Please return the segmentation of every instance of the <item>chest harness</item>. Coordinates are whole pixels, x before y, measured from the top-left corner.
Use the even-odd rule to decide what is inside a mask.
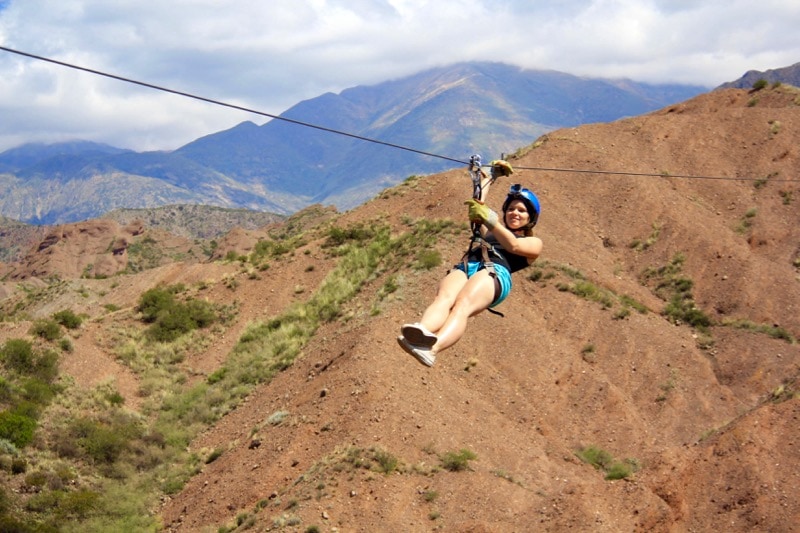
[[[471,222],[472,235],[469,245],[461,260],[466,273],[469,259],[479,257],[481,265],[487,270],[492,277],[497,278],[492,257],[504,259],[503,257],[490,242],[485,239],[480,230],[481,222]],[[490,176],[482,170],[481,156],[476,154],[470,157],[469,171],[473,186],[472,198],[481,201],[484,186],[492,184],[498,177],[511,175],[514,171],[509,164],[502,160],[493,161],[490,168]]]
[[[504,256],[488,241],[483,236],[480,230],[481,222],[471,222],[472,235],[469,246],[462,258],[464,273],[469,272],[468,267],[469,260],[479,258],[481,266],[488,271],[494,282],[496,287],[500,287],[495,268],[495,263],[491,258],[498,258],[505,262]],[[476,154],[470,157],[469,171],[473,186],[472,198],[481,201],[484,186],[492,184],[499,176],[507,176],[513,173],[511,166],[503,160],[493,161],[490,168],[490,176],[482,170],[481,156]],[[505,315],[489,307],[488,311],[499,316]]]

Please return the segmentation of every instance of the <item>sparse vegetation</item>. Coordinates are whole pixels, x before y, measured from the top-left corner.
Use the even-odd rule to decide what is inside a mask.
[[[446,470],[453,472],[463,471],[469,468],[469,461],[477,459],[477,455],[468,449],[464,448],[457,452],[447,452],[441,455],[440,458],[441,466]]]
[[[614,319],[623,319],[630,315],[630,309],[633,308],[643,314],[647,312],[647,308],[627,295],[617,295],[613,291],[599,286],[592,282],[579,270],[567,265],[561,265],[541,260],[536,263],[528,277],[530,281],[543,283],[561,277],[566,277],[567,281],[557,281],[555,287],[562,292],[568,292],[586,300],[599,303],[603,309],[612,309],[619,304],[619,308],[613,315]]]
[[[650,235],[644,240],[636,239],[630,243],[630,248],[634,249],[638,251],[642,251],[646,250],[652,246],[657,242],[662,226],[657,222],[652,223],[652,231]]]
[[[639,469],[638,461],[631,459],[620,461],[615,460],[611,454],[604,450],[595,446],[587,446],[589,447],[579,449],[576,454],[583,462],[587,463],[604,472],[606,480],[615,480],[628,478]]]
[[[798,387],[798,378],[796,376],[786,380],[773,390],[768,399],[772,403],[779,403],[800,398],[800,387]]]
[[[663,383],[659,387],[662,391],[656,398],[656,402],[661,402],[666,401],[669,393],[674,390],[677,385],[678,377],[678,372],[674,369],[670,370],[669,378]]]
[[[784,340],[791,344],[795,344],[798,340],[786,329],[776,325],[758,324],[748,320],[740,319],[727,319],[722,321],[722,325],[768,335],[773,338]]]
[[[689,278],[682,275],[682,268],[686,257],[678,252],[668,264],[657,268],[649,268],[644,271],[642,276],[645,283],[654,283],[655,285],[653,289],[656,295],[667,302],[662,314],[667,317],[676,324],[686,323],[704,334],[708,334],[708,328],[711,324],[710,318],[696,306],[692,296],[693,281]]]
[[[146,235],[136,242],[131,243],[127,248],[128,256],[128,261],[126,269],[126,273],[134,273],[154,268],[160,265],[164,259],[164,253],[156,240],[149,235]]]
[[[438,492],[434,490],[427,490],[422,493],[423,498],[425,501],[430,503],[435,501],[439,496]]]
[[[265,323],[251,323],[226,362],[205,381],[187,387],[185,371],[179,366],[187,353],[203,349],[204,336],[219,325],[230,311],[191,296],[193,290],[181,285],[160,286],[143,293],[134,310],[114,310],[140,319],[140,325],[114,326],[107,342],[116,349],[120,360],[140,376],[141,416],[134,418],[119,408],[125,400],[113,386],[96,391],[94,399],[69,399],[86,405],[81,416],[58,416],[54,413],[46,421],[55,438],[51,452],[66,460],[89,463],[99,477],[88,492],[78,492],[88,487],[78,484],[65,495],[44,488],[40,496],[28,499],[41,514],[80,525],[81,531],[152,530],[154,517],[145,509],[152,508],[155,495],[176,493],[204,465],[219,457],[220,449],[197,455],[186,451],[191,438],[234,407],[257,385],[291,364],[320,323],[344,318],[343,306],[365,285],[375,279],[377,274],[386,274],[381,298],[396,292],[400,283],[391,270],[428,263],[431,257],[417,255],[421,245],[433,248],[442,233],[459,230],[451,221],[409,221],[409,232],[394,236],[380,224],[334,232],[327,250],[339,263],[314,293]],[[49,377],[57,376],[56,352],[38,352],[30,342],[17,341],[4,344],[2,366]],[[0,437],[10,450],[29,445],[39,426],[40,409],[25,408],[16,412],[8,410],[2,431],[13,440]],[[340,464],[386,475],[405,469],[401,461],[386,450],[374,448],[347,453]],[[66,309],[48,320],[61,332],[61,328],[79,327],[80,317]],[[26,394],[40,402],[52,401],[58,391],[46,382],[47,387],[26,387]],[[4,403],[13,402],[17,390],[0,383],[0,394],[5,394]],[[288,414],[270,416],[270,423],[280,424]],[[75,509],[68,518],[58,514],[57,509]],[[130,494],[120,499],[119,491],[123,485]],[[253,522],[251,514],[240,527]],[[19,471],[26,468],[20,461]]]
[[[782,123],[780,121],[776,120],[770,120],[769,122],[771,135],[777,135],[780,131],[782,127]]]
[[[391,304],[409,298],[408,286],[418,276],[433,277],[418,270],[441,265],[440,242],[452,234],[462,236],[463,225],[442,221],[414,220],[408,215],[405,228],[386,229],[379,221],[358,227],[320,228],[316,235],[284,235],[262,240],[260,255],[233,256],[242,266],[214,264],[218,272],[240,269],[223,282],[217,272],[193,287],[160,286],[135,308],[107,306],[115,315],[95,311],[103,304],[94,297],[109,285],[84,280],[90,300],[79,303],[81,309],[93,309],[92,321],[80,332],[82,318],[67,308],[43,320],[57,323],[61,337],[52,342],[30,330],[33,340],[3,345],[0,367],[0,406],[6,419],[0,418],[0,462],[4,473],[25,489],[19,493],[0,488],[0,530],[39,526],[49,531],[153,531],[162,526],[153,515],[161,497],[179,492],[190,478],[203,469],[214,470],[233,459],[250,440],[253,459],[270,446],[284,446],[286,437],[309,432],[326,441],[344,432],[344,424],[321,409],[319,418],[305,408],[295,411],[294,399],[265,403],[248,440],[236,431],[235,441],[197,450],[195,436],[235,408],[244,409],[241,401],[257,387],[304,356],[316,387],[334,373],[321,370],[343,362],[337,351],[322,355],[309,352],[308,344],[322,324],[333,321],[348,330],[363,327],[368,313],[398,313]],[[469,470],[475,454],[467,449],[441,454],[435,453],[417,465],[409,465],[389,450],[371,445],[359,436],[358,445],[341,449],[308,468],[308,454],[298,454],[299,465],[286,468],[285,486],[271,487],[251,509],[230,509],[219,531],[271,529],[321,531],[307,522],[316,508],[330,509],[341,500],[370,498],[377,485],[414,484],[419,517],[439,520],[441,506],[448,520],[429,526],[442,529],[451,526],[452,490],[442,497],[433,487],[456,474],[443,473]],[[211,336],[229,335],[221,309],[197,297],[197,293],[217,297],[226,285],[239,290],[222,296],[238,300],[253,286],[255,264],[266,269],[272,260],[275,271],[283,270],[282,260],[301,260],[297,273],[307,264],[309,255],[324,256],[325,263],[317,262],[317,273],[288,281],[285,292],[296,304],[262,315],[244,330],[229,358],[209,376],[205,366],[194,368],[192,356],[208,351]],[[582,307],[612,319],[632,318],[628,324],[606,324],[609,329],[626,330],[640,319],[633,312],[647,313],[646,306],[603,286],[609,262],[596,264],[599,271],[580,272],[583,265],[561,265],[540,260],[527,272],[529,281],[549,290],[537,294],[537,302],[566,298],[571,308]],[[73,391],[67,375],[58,380],[56,362],[72,339],[78,352],[91,341],[101,343],[137,376],[139,389],[135,391],[136,415],[112,382],[84,392]],[[602,355],[601,366],[578,365],[594,379],[624,375],[624,383],[636,388],[638,400],[651,401],[688,400],[694,382],[687,359],[680,360],[681,381],[676,371],[654,373],[640,361],[616,374],[605,365],[613,364],[615,345],[591,333]],[[645,282],[665,296],[665,316],[684,324],[685,300],[692,301],[693,282],[681,272],[682,258],[674,271],[654,272]],[[564,367],[548,354],[579,349],[585,361],[596,361],[596,346],[571,337],[569,344],[542,345],[531,351],[531,365],[552,364],[556,381],[562,378]],[[478,352],[482,366],[474,356],[450,362],[473,374],[458,373],[456,380],[479,385],[510,369],[510,365],[496,365],[493,356],[483,362],[484,353]],[[640,467],[635,459],[617,461],[598,447],[596,457],[587,461],[603,472],[607,479],[625,479]],[[798,399],[798,389],[789,379],[778,383],[772,375],[758,394],[764,403]],[[790,332],[782,328],[739,321],[722,324],[795,343]],[[335,399],[352,394],[350,405],[362,400],[365,387],[354,379],[353,383],[326,381]],[[174,312],[176,306],[189,307],[195,300],[214,316],[208,324],[183,327],[197,309]],[[41,301],[16,313],[14,320],[28,320],[42,312],[41,300],[51,297],[32,283],[27,290]],[[522,486],[510,473],[492,468],[490,459],[468,478],[497,477]],[[580,389],[573,393],[579,398],[603,401],[608,390],[602,381],[596,390]],[[164,314],[175,315],[163,328],[183,332],[161,338],[151,331]],[[508,417],[537,429],[540,423],[509,404]],[[654,223],[652,235],[640,244],[643,251],[657,243],[659,234]],[[374,421],[378,434],[391,418],[377,412]],[[488,412],[471,397],[463,411]],[[673,291],[682,294],[676,310],[667,312]],[[499,480],[488,480],[503,491],[519,491]],[[324,523],[327,528],[341,520],[333,511]],[[426,419],[416,423],[422,434],[431,434]],[[635,261],[613,272],[624,278]],[[544,380],[536,395],[553,394]],[[624,255],[639,261],[657,252]],[[748,195],[764,197],[763,191],[741,189]],[[641,345],[619,347],[626,356]],[[531,487],[530,496],[543,496],[544,489]],[[800,257],[783,256],[799,269]],[[707,356],[716,364],[725,365],[725,358],[713,359],[713,352]],[[316,248],[320,238],[327,240],[324,252]],[[648,320],[648,333],[658,326],[658,321]],[[674,243],[658,243],[658,254]],[[616,432],[607,442],[624,442]],[[416,420],[405,418],[410,434]],[[549,320],[553,311],[542,306],[541,310]],[[315,287],[314,280],[327,273],[322,283]],[[503,401],[517,401],[521,397],[503,396]],[[553,434],[546,423],[540,434]],[[583,421],[584,411],[569,419]],[[619,380],[612,394],[623,392]],[[421,476],[409,483],[403,476]],[[680,387],[681,398],[670,396]],[[129,290],[128,280],[120,277],[121,283]],[[612,312],[602,314],[595,304]],[[96,340],[94,333],[108,326]],[[657,410],[666,417],[670,408]],[[781,366],[770,362],[770,371]],[[284,406],[293,411],[275,411]],[[557,295],[552,287],[565,290]],[[60,303],[46,309],[60,309]],[[542,447],[546,454],[555,449]]]
[[[736,232],[740,234],[745,234],[752,226],[755,218],[757,214],[757,208],[752,208],[747,210],[742,218],[736,228]]]

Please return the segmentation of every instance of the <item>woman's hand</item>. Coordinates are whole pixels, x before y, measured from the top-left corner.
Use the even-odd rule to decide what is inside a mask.
[[[469,207],[468,215],[471,222],[480,222],[490,229],[494,229],[498,222],[498,217],[497,213],[481,202],[473,198],[464,203]]]

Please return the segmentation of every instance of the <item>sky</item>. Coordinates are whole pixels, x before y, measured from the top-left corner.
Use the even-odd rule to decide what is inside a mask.
[[[749,71],[781,68],[800,62],[800,0],[105,0],[0,0],[0,46],[278,116],[298,102],[359,85],[371,85],[463,61],[498,61],[529,69],[556,70],[579,76],[632,79],[639,82],[692,84],[712,89]],[[269,118],[90,74],[0,50],[0,152],[30,142],[48,143],[80,139],[136,150],[173,150],[200,137],[227,129],[248,120],[262,125]]]

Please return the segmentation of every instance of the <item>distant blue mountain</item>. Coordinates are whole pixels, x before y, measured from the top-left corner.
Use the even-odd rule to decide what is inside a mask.
[[[475,62],[452,65],[371,86],[361,86],[303,101],[287,110],[281,117],[349,134],[341,135],[274,118],[261,126],[246,121],[230,129],[202,137],[174,151],[138,153],[95,143],[79,142],[24,146],[0,153],[0,214],[26,222],[53,223],[95,217],[117,207],[143,208],[176,203],[194,203],[265,210],[285,215],[314,203],[334,204],[341,209],[351,208],[410,175],[432,173],[458,165],[477,152],[487,160],[511,153],[553,129],[638,115],[686,100],[707,90],[700,86],[643,84],[631,81],[585,78],[554,71],[526,70],[504,64]],[[381,143],[406,147],[442,157],[431,157]],[[93,197],[80,197],[77,191],[91,190]]]
[[[72,141],[53,144],[32,143],[8,150],[0,154],[0,172],[9,172],[14,173],[43,164],[50,160],[61,160],[65,162],[70,158],[85,160],[123,153],[132,152],[107,145],[88,141]]]

